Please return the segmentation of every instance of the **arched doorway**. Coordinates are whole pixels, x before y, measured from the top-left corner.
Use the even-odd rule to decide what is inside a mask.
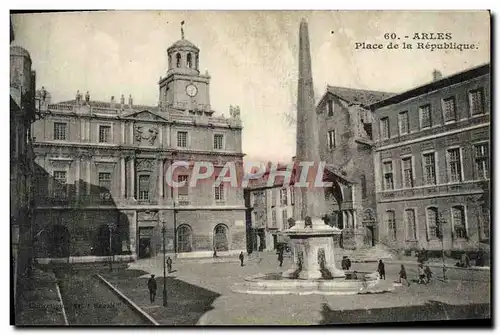
[[[228,235],[228,229],[226,225],[222,224],[219,224],[215,226],[214,231],[214,246],[217,251],[225,251],[229,250]]]
[[[108,226],[106,225],[102,225],[98,227],[97,241],[96,246],[94,252],[96,255],[101,256],[106,256],[111,255],[111,248],[112,240],[110,244],[110,230]]]
[[[190,226],[185,224],[183,224],[177,228],[177,252],[191,252],[192,250],[192,230]]]
[[[48,236],[49,240],[49,253],[50,257],[56,258],[60,258],[69,257],[70,247],[70,234],[68,228],[62,225],[54,225],[50,230],[50,232]]]
[[[363,219],[362,224],[365,231],[364,240],[364,245],[368,247],[376,246],[375,245],[375,229],[376,221],[374,211],[371,209],[366,209],[363,214]]]

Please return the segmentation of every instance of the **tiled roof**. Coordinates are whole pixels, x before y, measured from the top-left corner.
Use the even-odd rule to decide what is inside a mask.
[[[364,105],[362,106],[367,106],[379,101],[383,100],[395,95],[395,93],[391,93],[385,92],[357,89],[341,87],[331,86],[327,85],[327,91],[333,94],[350,103]]]

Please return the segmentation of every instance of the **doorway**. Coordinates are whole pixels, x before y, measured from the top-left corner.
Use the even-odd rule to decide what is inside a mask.
[[[375,240],[374,227],[372,226],[367,226],[366,228],[365,226],[365,231],[364,242],[365,246],[370,247],[374,247],[375,245]]]

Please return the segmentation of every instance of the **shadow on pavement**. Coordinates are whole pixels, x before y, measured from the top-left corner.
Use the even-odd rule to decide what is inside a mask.
[[[323,303],[321,312],[322,318],[320,324],[325,325],[340,324],[373,323],[392,323],[403,322],[428,321],[449,320],[472,319],[491,319],[490,304],[451,305],[437,301],[430,300],[424,305],[420,305],[401,307],[384,308],[349,310],[332,310],[327,303]]]

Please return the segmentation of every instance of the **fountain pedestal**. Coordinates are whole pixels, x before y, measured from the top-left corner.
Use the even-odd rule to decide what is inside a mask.
[[[336,268],[335,260],[334,235],[341,235],[341,230],[337,228],[326,225],[321,218],[312,218],[310,223],[305,221],[297,221],[295,226],[283,232],[290,238],[290,246],[292,250],[293,258],[293,266],[281,275],[286,278],[310,279],[322,279],[327,272],[333,278],[344,278],[345,274],[343,270]]]

